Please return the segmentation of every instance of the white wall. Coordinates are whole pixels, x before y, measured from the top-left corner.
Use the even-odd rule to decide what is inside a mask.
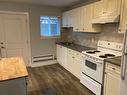
[[[61,15],[61,9],[59,8],[49,7],[37,5],[27,4],[23,4],[6,2],[0,2],[0,11],[12,11],[25,12],[29,12],[30,18],[30,31],[31,45],[32,57],[38,55],[52,54],[55,54],[55,40],[51,39],[44,40],[43,38],[43,41],[40,37],[40,34],[38,33],[40,33],[39,18],[41,15],[54,15],[58,16]]]

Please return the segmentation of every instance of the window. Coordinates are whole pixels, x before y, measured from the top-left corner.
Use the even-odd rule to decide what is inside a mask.
[[[60,19],[58,17],[50,16],[41,16],[40,19],[40,33],[42,37],[56,37],[60,36]]]

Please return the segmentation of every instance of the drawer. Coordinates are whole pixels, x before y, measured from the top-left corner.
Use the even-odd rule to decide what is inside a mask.
[[[84,85],[90,90],[97,95],[101,95],[101,88],[102,88],[101,84],[98,83],[90,78],[83,74],[81,74],[81,77],[80,82]]]
[[[82,54],[80,52],[74,51],[74,57],[80,60],[81,60],[82,56]]]
[[[70,49],[67,50],[68,54],[74,55],[72,54],[74,54],[74,50]]]
[[[109,71],[115,72],[120,74],[121,68],[119,66],[106,62],[106,70],[111,70]]]

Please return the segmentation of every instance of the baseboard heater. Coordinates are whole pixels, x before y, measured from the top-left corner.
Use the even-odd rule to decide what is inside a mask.
[[[48,61],[51,60],[55,60],[55,59],[54,55],[44,55],[42,56],[36,56],[31,59],[33,59],[33,63],[38,62]]]

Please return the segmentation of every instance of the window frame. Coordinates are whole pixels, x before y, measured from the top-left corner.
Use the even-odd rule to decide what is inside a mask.
[[[42,19],[39,19],[40,24],[39,22],[40,28],[40,33],[41,39],[54,39],[62,37],[61,36],[61,17],[59,16],[52,16],[42,15],[44,16],[40,16],[40,18],[43,17],[57,17],[59,22],[59,29],[60,35],[54,36],[45,36],[41,35],[41,23],[40,20]]]

